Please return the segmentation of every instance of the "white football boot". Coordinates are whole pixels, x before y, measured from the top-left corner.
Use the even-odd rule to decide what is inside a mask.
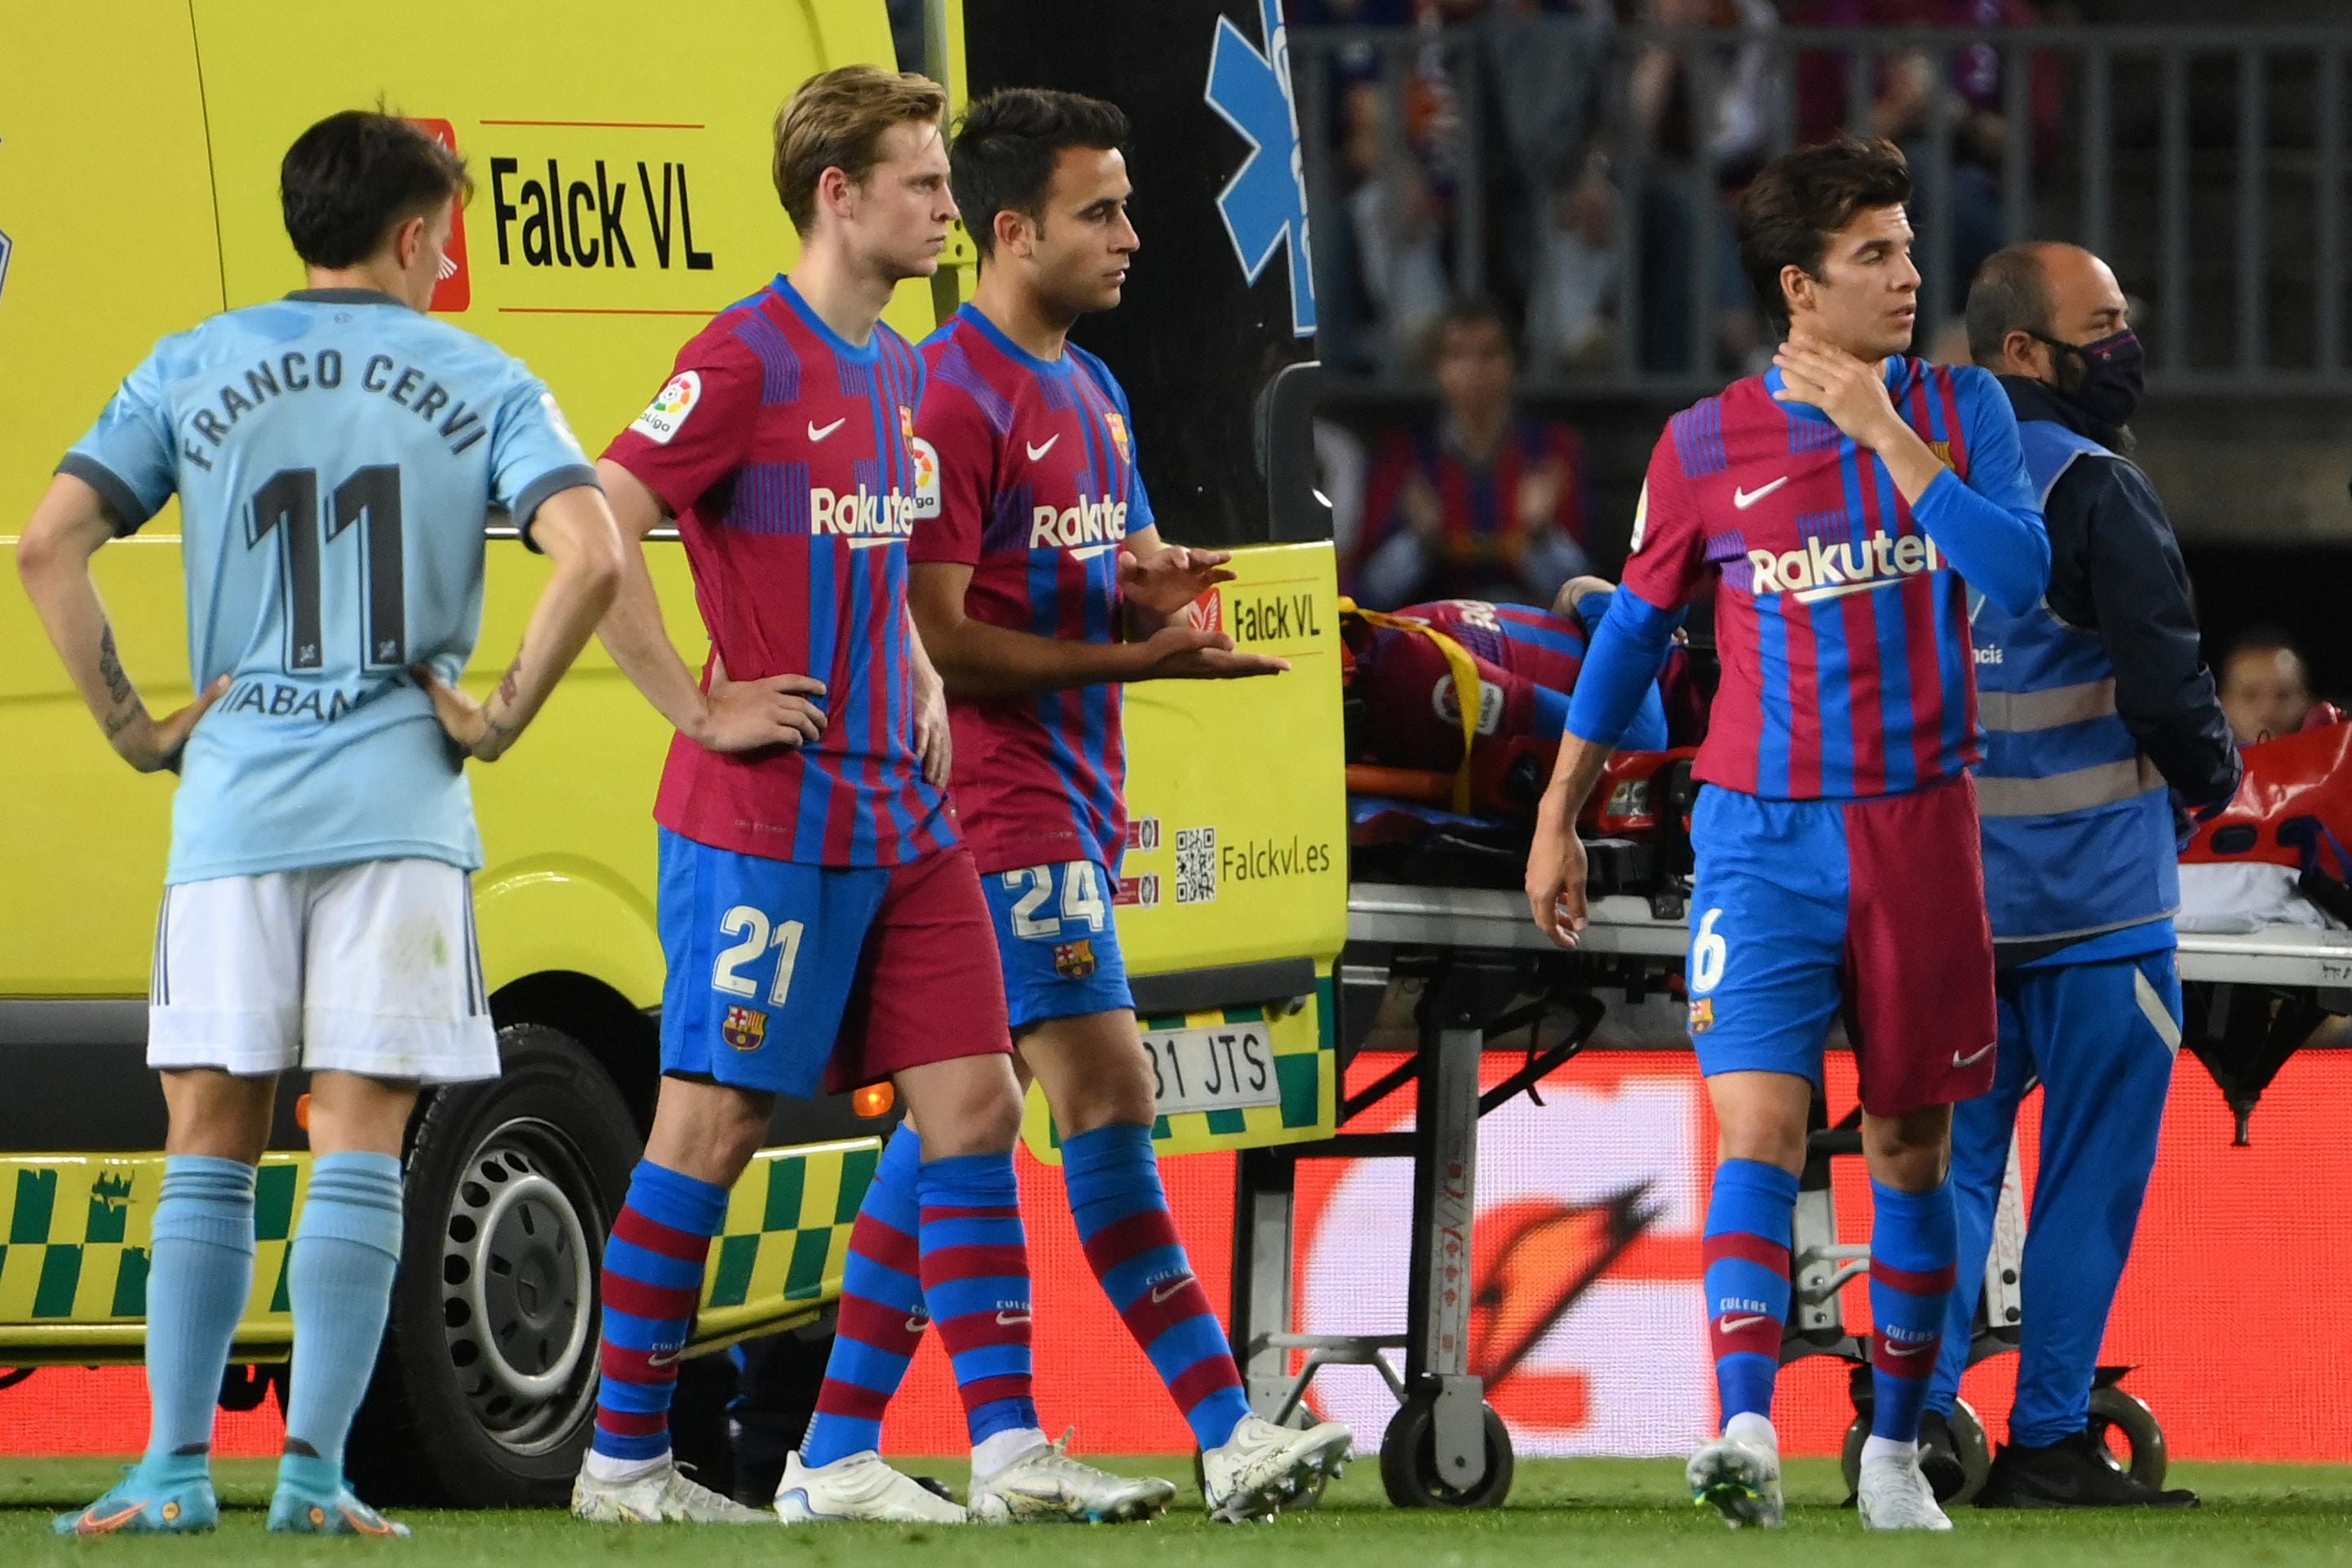
[[[805,1467],[797,1452],[790,1454],[773,1504],[777,1517],[785,1524],[856,1521],[919,1523],[960,1524],[968,1522],[967,1510],[888,1466],[875,1450],[866,1450],[819,1467]]]
[[[1341,1423],[1325,1422],[1303,1430],[1283,1426],[1254,1414],[1243,1417],[1225,1445],[1202,1454],[1202,1490],[1212,1519],[1235,1523],[1269,1518],[1282,1510],[1312,1507],[1325,1483],[1341,1473],[1352,1449],[1352,1431]]]
[[[587,1521],[648,1524],[673,1523],[769,1524],[775,1521],[769,1512],[743,1506],[690,1479],[672,1459],[644,1475],[624,1481],[602,1481],[583,1468],[575,1481],[571,1506],[572,1516]]]
[[[1784,1510],[1780,1458],[1774,1444],[1753,1436],[1727,1434],[1702,1447],[1687,1464],[1686,1478],[1694,1504],[1714,1507],[1730,1528],[1779,1528],[1784,1521]]]
[[[1166,1509],[1178,1489],[1165,1479],[1118,1476],[1083,1463],[1067,1456],[1068,1433],[1061,1438],[1041,1444],[986,1479],[974,1475],[968,1494],[968,1511],[973,1520],[985,1522],[1126,1522],[1150,1520]]]
[[[1899,1530],[1949,1531],[1954,1527],[1935,1498],[1932,1487],[1920,1469],[1916,1456],[1895,1455],[1867,1460],[1862,1465],[1857,1486],[1858,1511],[1864,1528],[1877,1531]]]

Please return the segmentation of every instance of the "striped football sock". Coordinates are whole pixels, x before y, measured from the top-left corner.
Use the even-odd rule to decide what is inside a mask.
[[[928,1321],[920,1277],[919,1139],[912,1129],[902,1129],[890,1139],[865,1194],[850,1237],[835,1336],[810,1426],[799,1450],[803,1465],[822,1466],[857,1453],[878,1449],[885,1408],[903,1380]]]
[[[710,1242],[723,1226],[729,1190],[644,1160],[637,1166],[604,1253],[602,1284],[604,1316],[597,1416],[592,1441],[591,1469],[604,1468],[609,1478],[657,1462],[669,1453],[668,1415],[680,1360],[697,1310]]]
[[[1756,1161],[1735,1159],[1723,1161],[1716,1171],[1703,1240],[1704,1279],[1722,1419],[1727,1427],[1735,1416],[1750,1414],[1769,1420],[1791,1290],[1790,1253],[1799,1177],[1777,1166]]]
[[[1249,1408],[1224,1331],[1193,1272],[1167,1203],[1148,1125],[1110,1125],[1066,1140],[1062,1148],[1069,1200],[1089,1265],[1133,1337],[1145,1352],[1204,1450],[1223,1446]]]
[[[1012,1153],[1007,1152],[927,1160],[919,1165],[919,1272],[923,1293],[949,1352],[975,1448],[994,1435],[1036,1428],[1031,1356],[1031,1280]]]
[[[1939,1353],[1945,1310],[1957,1278],[1957,1220],[1948,1181],[1923,1194],[1901,1192],[1872,1182],[1874,1214],[1868,1289],[1874,1322],[1872,1340],[1874,1405],[1871,1436],[1900,1444],[1916,1443],[1922,1407]]]

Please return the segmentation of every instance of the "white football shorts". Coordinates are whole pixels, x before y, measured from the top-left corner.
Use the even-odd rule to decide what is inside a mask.
[[[442,1084],[495,1077],[499,1064],[477,944],[468,874],[442,861],[408,858],[203,880],[167,887],[158,923],[150,996],[149,1065],[159,1069],[213,1068],[243,1076],[263,1075],[296,1068]]]

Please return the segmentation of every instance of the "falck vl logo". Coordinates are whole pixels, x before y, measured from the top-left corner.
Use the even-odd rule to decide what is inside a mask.
[[[1288,247],[1293,334],[1308,337],[1317,330],[1303,168],[1280,0],[1257,0],[1266,48],[1262,55],[1229,17],[1219,17],[1204,97],[1209,106],[1251,145],[1251,153],[1218,196],[1217,205],[1247,282],[1255,285],[1277,248]]]

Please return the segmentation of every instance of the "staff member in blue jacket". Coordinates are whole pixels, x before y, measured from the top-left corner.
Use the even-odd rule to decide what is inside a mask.
[[[1998,1077],[1989,1094],[1956,1108],[1951,1173],[1960,1237],[1958,1273],[1928,1409],[1948,1415],[1963,1369],[2018,1108],[2037,1081],[2042,1089],[2040,1162],[2023,1258],[2021,1343],[2010,1435],[1977,1501],[1984,1507],[2195,1506],[2193,1492],[2154,1490],[2105,1463],[2088,1430],[2088,1404],[2101,1343],[2153,1165],[2182,1016],[2172,919],[2178,905],[2176,811],[2215,812],[2234,794],[2242,767],[2200,649],[2187,574],[2166,513],[2145,475],[2124,456],[2142,387],[2140,350],[2114,274],[2095,255],[2070,245],[2038,243],[2000,251],[1979,272],[1966,307],[1971,358],[2000,377],[2018,418],[2025,462],[2047,523],[2053,564],[2045,600],[2021,616],[1971,604],[1985,759],[1977,774],[1986,884],[1999,971]],[[1951,1491],[1960,1481],[1947,1425],[1930,1415],[1922,1468]]]

